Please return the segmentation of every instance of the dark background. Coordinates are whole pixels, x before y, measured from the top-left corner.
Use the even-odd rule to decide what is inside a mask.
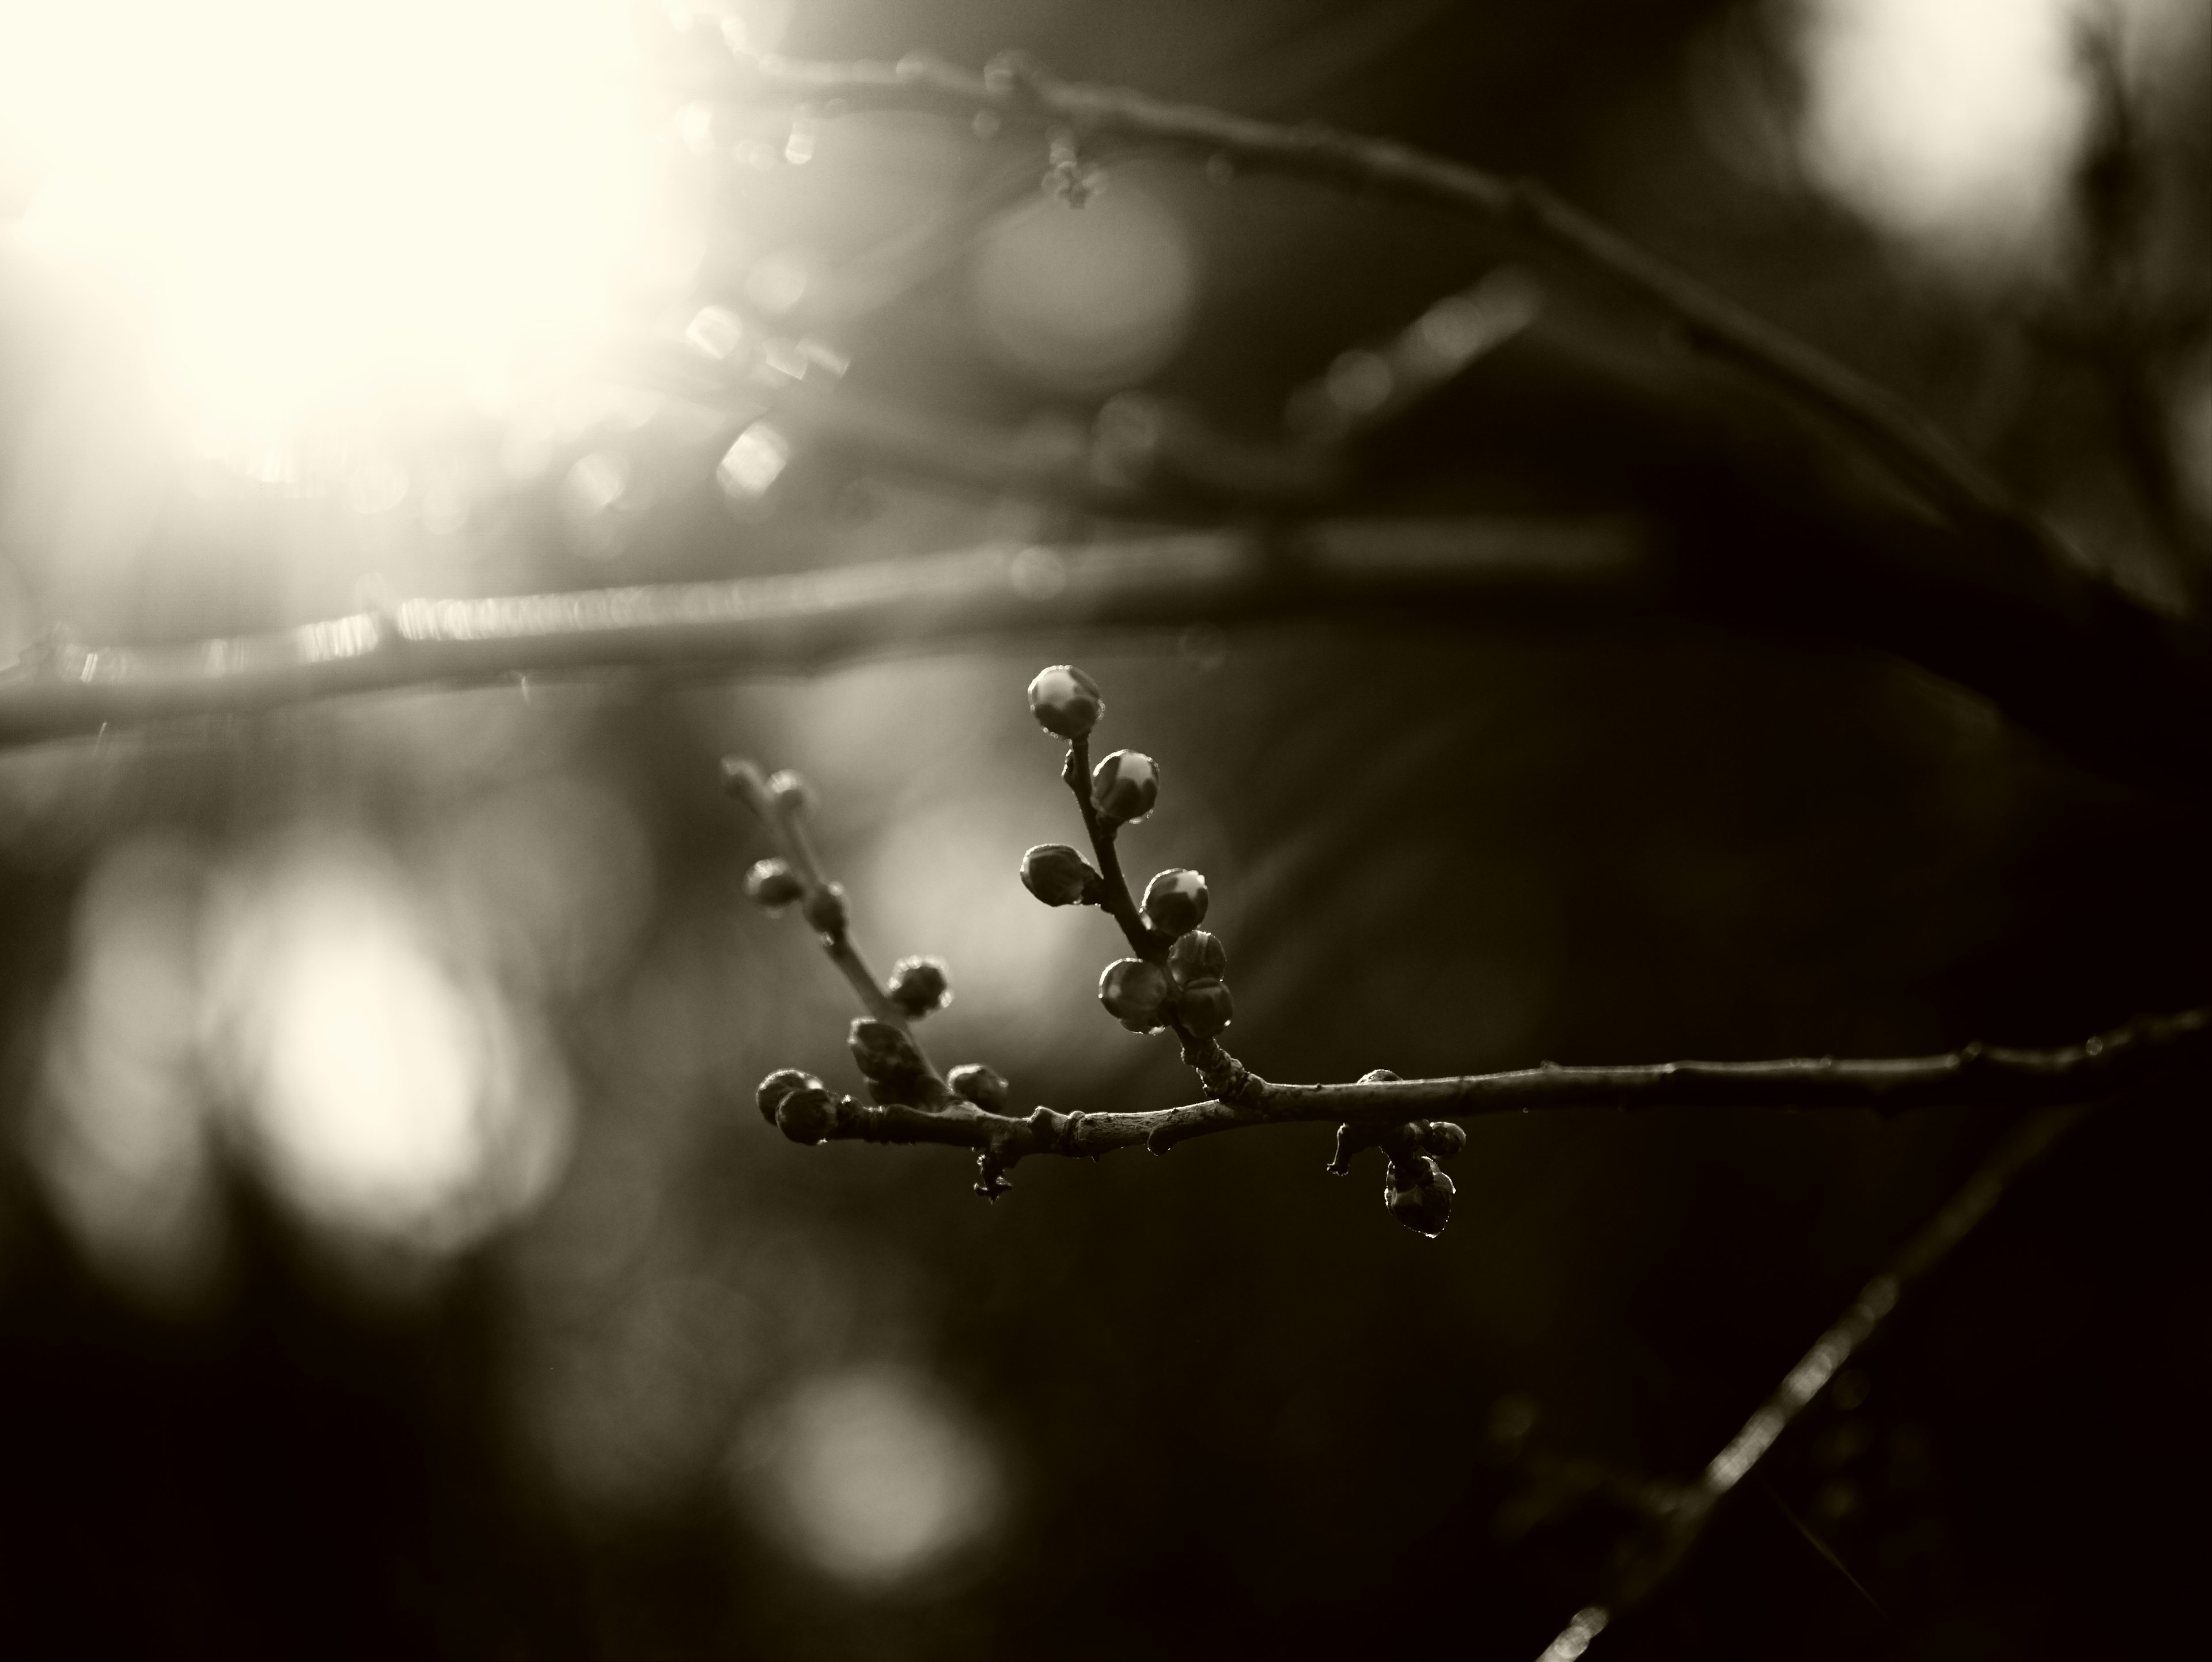
[[[1346,618],[1003,642],[765,685],[407,695],[10,757],[0,864],[9,1141],[0,1166],[1,1629],[19,1654],[842,1657],[1421,1654],[1533,1658],[1602,1580],[1633,1517],[1615,1490],[1698,1470],[1888,1253],[1974,1166],[2007,1122],[1997,1111],[1559,1113],[1473,1123],[1450,1231],[1426,1243],[1384,1216],[1372,1166],[1328,1180],[1325,1128],[1282,1128],[1102,1163],[1032,1162],[989,1208],[952,1152],[788,1145],[750,1107],[760,1074],[795,1063],[849,1087],[842,988],[797,925],[746,907],[738,880],[765,843],[714,787],[726,751],[800,769],[819,789],[821,845],[876,955],[944,951],[963,995],[929,1031],[940,1062],[983,1057],[1060,1111],[1160,1106],[1192,1094],[1168,1044],[1126,1037],[1091,1005],[1107,924],[1032,907],[1013,882],[1020,850],[1076,830],[1020,689],[1038,666],[1073,658],[1108,690],[1106,740],[1158,755],[1167,789],[1128,859],[1206,870],[1239,1000],[1232,1049],[1279,1080],[1700,1056],[1913,1053],[1968,1040],[2050,1044],[2207,997],[2212,888],[2201,813],[2084,769],[1959,686],[1838,637],[1789,575],[1850,509],[1796,506],[1721,387],[1584,314],[1568,283],[1561,312],[1468,379],[1364,476],[1361,512],[1633,512],[1709,558],[1700,604],[1624,618]],[[628,817],[649,875],[586,970],[532,991],[575,1111],[563,1172],[526,1213],[449,1252],[352,1239],[273,1187],[246,1138],[219,1138],[214,1268],[155,1298],[101,1269],[28,1154],[85,882],[112,850],[155,835],[247,867],[301,825],[340,825],[410,868],[481,803],[578,779]],[[2185,1078],[2103,1110],[2021,1185],[1735,1495],[1677,1585],[1596,1642],[1606,1656],[2036,1657],[2183,1650],[2202,1588],[2212,1310],[2203,1275],[2204,1086]],[[1547,181],[1923,406],[2154,600],[2196,581],[2206,520],[2124,466],[2126,400],[2051,325],[2089,306],[2094,275],[2039,272],[1974,287],[1916,265],[1797,180],[1715,138],[1716,61],[1789,113],[1792,73],[1773,10],[1685,3],[905,5],[801,5],[782,41],[801,57],[1034,50],[1061,72],[1289,119],[1311,115]],[[1129,167],[1188,229],[1203,275],[1188,343],[1147,382],[1232,431],[1268,430],[1291,389],[1501,258],[1480,235],[1419,211],[1275,180],[1217,186],[1179,162]],[[772,513],[738,523],[675,448],[641,455],[672,481],[615,551],[566,532],[550,486],[483,505],[465,586],[492,590],[756,571],[1001,534],[1080,538],[1111,527],[805,458]],[[842,1579],[780,1531],[748,1457],[816,1380],[896,1380],[997,1474],[992,1521],[962,1549],[887,1585]],[[111,581],[42,577],[93,638],[181,636],[332,610],[359,569],[281,586],[269,572],[317,505],[181,496]],[[854,331],[855,384],[979,419],[1086,418],[1096,400],[1023,383],[979,348],[955,266]],[[2171,121],[2142,140],[2144,305],[2203,289],[2204,135]],[[0,332],[11,454],[76,365],[65,304],[10,277]],[[873,198],[772,189],[747,210],[830,252],[866,245]],[[2143,356],[2154,387],[2183,387],[2202,326]],[[1728,572],[1783,595],[1739,606]]]

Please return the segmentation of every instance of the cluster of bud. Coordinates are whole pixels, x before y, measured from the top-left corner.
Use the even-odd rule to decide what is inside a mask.
[[[1385,1205],[1399,1222],[1430,1239],[1441,1234],[1449,1221],[1455,1186],[1439,1167],[1463,1150],[1468,1138],[1463,1129],[1452,1121],[1414,1121],[1393,1123],[1357,1121],[1339,1125],[1335,1154],[1328,1170],[1339,1176],[1349,1173],[1352,1157],[1367,1148],[1380,1147],[1386,1158]],[[1364,1074],[1360,1084],[1397,1081],[1401,1076],[1385,1068]]]
[[[892,1005],[909,1020],[918,1020],[951,1003],[952,993],[945,965],[941,959],[927,956],[912,956],[896,961],[884,989]]]

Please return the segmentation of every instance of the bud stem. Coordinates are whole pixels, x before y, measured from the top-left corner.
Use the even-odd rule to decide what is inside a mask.
[[[1118,857],[1115,826],[1101,817],[1090,796],[1090,762],[1088,734],[1072,740],[1063,769],[1063,779],[1073,794],[1105,884],[1101,905],[1113,916],[1136,957],[1165,968],[1166,947],[1144,922],[1130,892]]]

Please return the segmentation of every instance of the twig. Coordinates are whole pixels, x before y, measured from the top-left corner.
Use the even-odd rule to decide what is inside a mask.
[[[1705,1470],[1698,1481],[1676,1492],[1673,1508],[1657,1531],[1617,1568],[1607,1599],[1579,1610],[1537,1661],[1562,1662],[1579,1656],[1614,1616],[1648,1600],[1684,1562],[1724,1497],[1743,1480],[1852,1354],[1865,1346],[1911,1286],[1933,1270],[1987,1218],[2012,1182],[2050,1153],[2087,1115],[2088,1091],[2077,1090],[2073,1102],[2042,1107],[2008,1130],[1972,1176],[1866,1286]],[[2203,1031],[2212,1012],[2197,1011],[2176,1017],[2145,1020],[2107,1035],[2094,1056],[2100,1066],[2120,1046],[2158,1045]],[[2094,1040],[2064,1051],[2014,1053],[2022,1057],[2040,1056],[2047,1076],[2060,1077],[2075,1067],[2092,1057]],[[2098,1081],[2094,1095],[2106,1096],[2140,1080],[2109,1073]]]
[[[0,747],[199,717],[249,714],[342,695],[623,671],[732,677],[815,667],[870,652],[1073,628],[1224,623],[1326,609],[1532,605],[1643,609],[1660,585],[1653,537],[1634,519],[1585,516],[1317,525],[1279,544],[1237,532],[1152,537],[1062,549],[999,545],[814,571],[721,581],[470,600],[417,599],[287,630],[163,646],[88,648],[62,635],[43,641],[0,680]]]
[[[1242,1101],[1212,1100],[1155,1111],[1061,1114],[1043,1106],[1019,1117],[958,1104],[939,1111],[842,1101],[824,1140],[944,1144],[989,1151],[1006,1165],[1030,1155],[1097,1156],[1140,1145],[1159,1154],[1199,1135],[1266,1124],[1316,1122],[1387,1124],[1540,1110],[1675,1106],[1792,1109],[1872,1108],[1892,1112],[1934,1105],[2027,1107],[2088,1100],[2136,1084],[2176,1064],[2212,1031],[2212,1008],[2141,1018],[2075,1044],[2040,1050],[1972,1044],[1933,1056],[1844,1061],[1827,1057],[1735,1062],[1684,1062],[1613,1067],[1556,1066],[1443,1078],[1337,1084],[1279,1084],[1254,1076]]]
[[[1244,167],[1342,182],[1474,215],[1632,295],[1674,320],[1688,344],[1742,370],[1783,399],[1832,423],[1936,504],[1961,531],[1992,539],[2043,562],[2058,558],[2046,532],[2001,486],[1905,402],[1631,242],[1534,180],[1503,177],[1389,141],[1342,133],[1316,122],[1288,126],[1153,99],[1136,91],[1060,81],[1021,53],[1004,53],[978,75],[921,52],[893,64],[805,62],[738,52],[732,57],[735,85],[746,93],[778,94],[815,107],[986,111],[1068,129],[1082,142],[1133,140],[1225,157]]]

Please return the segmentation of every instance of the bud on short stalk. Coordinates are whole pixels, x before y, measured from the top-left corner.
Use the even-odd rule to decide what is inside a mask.
[[[988,1111],[1003,1114],[1010,1100],[1010,1088],[1005,1078],[986,1064],[969,1063],[955,1066],[947,1075],[947,1082],[954,1094]]]
[[[807,895],[802,908],[802,915],[808,924],[818,933],[828,937],[842,934],[848,922],[848,912],[842,886],[834,882],[826,884]]]
[[[951,1003],[952,994],[946,969],[942,959],[914,955],[896,961],[884,988],[890,1002],[910,1020],[918,1020]]]
[[[761,1112],[790,1140],[810,1147],[828,1140],[836,1130],[836,1103],[819,1079],[795,1069],[780,1069],[766,1077],[757,1091],[757,1100]]]
[[[1455,1185],[1428,1155],[1416,1155],[1407,1161],[1391,1160],[1385,1191],[1386,1206],[1399,1223],[1431,1239],[1442,1234],[1449,1221]]]
[[[1028,697],[1030,712],[1042,728],[1070,741],[1086,736],[1103,716],[1104,707],[1098,685],[1084,672],[1068,664],[1046,667],[1029,684]]]
[[[1141,908],[1146,921],[1155,931],[1170,937],[1180,937],[1196,928],[1206,916],[1209,897],[1205,878],[1195,871],[1176,868],[1156,874],[1146,889]]]
[[[1187,983],[1177,1000],[1175,1008],[1176,1020],[1195,1038],[1211,1038],[1226,1029],[1233,1021],[1233,1001],[1225,983],[1213,977]]]
[[[1024,885],[1034,897],[1049,906],[1099,904],[1103,895],[1103,876],[1071,847],[1060,843],[1033,847],[1024,855],[1019,874]]]
[[[748,871],[744,883],[748,897],[772,914],[804,898],[805,889],[802,882],[782,859],[771,857],[757,861]]]
[[[1099,999],[1108,1012],[1133,1032],[1150,1032],[1164,1026],[1171,989],[1166,974],[1156,965],[1138,959],[1122,959],[1109,965],[1101,977]]]
[[[1108,822],[1117,825],[1141,819],[1153,810],[1158,793],[1158,768],[1151,758],[1139,752],[1124,750],[1110,753],[1094,770],[1091,793],[1093,807]]]

